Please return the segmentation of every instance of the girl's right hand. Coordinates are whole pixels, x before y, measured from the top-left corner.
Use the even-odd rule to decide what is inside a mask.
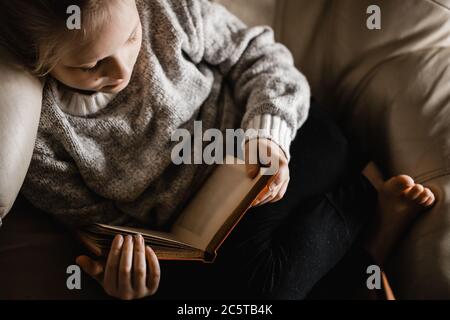
[[[133,237],[129,235],[125,237],[118,235],[113,240],[106,264],[102,262],[94,260],[86,256],[81,256],[77,258],[77,264],[88,274],[99,282],[110,296],[125,300],[138,299],[154,295],[159,287],[160,277],[160,265],[155,253],[149,246],[145,246],[143,237],[140,235]]]

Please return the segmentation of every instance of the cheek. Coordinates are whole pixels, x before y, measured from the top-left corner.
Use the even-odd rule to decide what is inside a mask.
[[[73,71],[61,68],[54,68],[56,69],[50,73],[56,79],[62,83],[70,87],[78,89],[87,90],[95,86],[98,81],[97,79],[98,77],[94,75],[85,74],[81,72],[77,71]]]

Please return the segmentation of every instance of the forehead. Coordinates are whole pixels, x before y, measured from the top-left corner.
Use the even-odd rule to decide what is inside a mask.
[[[139,15],[134,0],[120,0],[116,1],[110,1],[108,12],[102,19],[100,14],[98,18],[104,20],[95,28],[89,31],[89,26],[86,26],[85,36],[80,33],[74,36],[71,40],[67,40],[62,58],[62,62],[67,65],[80,65],[101,60],[116,53],[126,42],[135,29],[140,23]],[[95,15],[92,16],[95,20]]]

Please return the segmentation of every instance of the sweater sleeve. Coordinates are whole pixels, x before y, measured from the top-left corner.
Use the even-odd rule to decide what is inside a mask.
[[[264,137],[274,140],[283,150],[289,158],[289,147],[297,132],[307,118],[310,105],[310,90],[307,80],[295,67],[292,55],[285,46],[275,41],[272,29],[268,27],[257,27],[249,28],[241,21],[222,6],[205,0],[194,0],[197,5],[191,5],[192,22],[197,24],[196,33],[199,40],[197,47],[202,48],[202,58],[206,63],[216,66],[225,75],[232,85],[235,99],[238,105],[246,106],[245,113],[241,125],[244,130],[253,128],[254,135],[247,138]]]
[[[42,210],[53,215],[64,223],[71,226],[78,227],[98,222],[111,221],[111,223],[119,223],[124,216],[116,207],[113,201],[103,198],[90,190],[84,182],[75,164],[71,162],[56,159],[47,155],[35,152],[33,156],[27,176],[21,190],[24,195],[33,205]]]

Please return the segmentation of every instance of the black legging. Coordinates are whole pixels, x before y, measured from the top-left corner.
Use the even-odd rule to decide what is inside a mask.
[[[313,104],[308,120],[300,130],[291,147],[290,175],[291,179],[286,195],[280,202],[250,209],[220,249],[215,263],[161,261],[162,275],[159,291],[154,298],[178,298],[182,299],[199,298],[253,298],[304,299],[316,283],[335,267],[350,249],[375,206],[376,194],[369,182],[354,167],[354,162],[346,139],[333,121],[317,106]]]

